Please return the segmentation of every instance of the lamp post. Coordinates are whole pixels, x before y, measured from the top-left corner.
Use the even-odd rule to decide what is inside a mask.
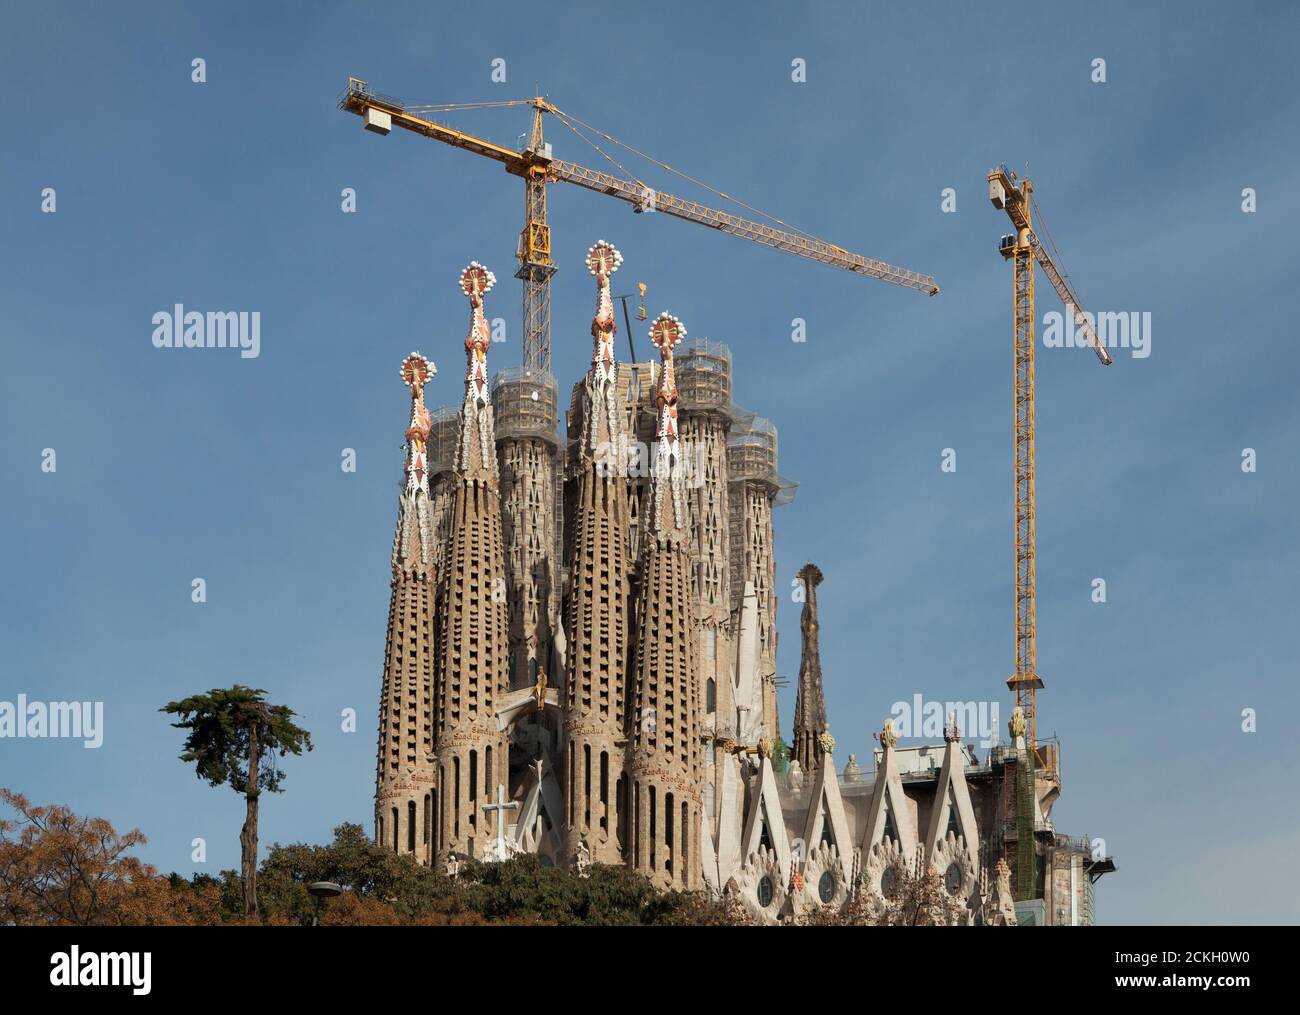
[[[335,882],[322,881],[309,884],[308,891],[314,900],[314,912],[312,926],[319,926],[321,909],[324,899],[336,897],[342,893],[342,887]]]

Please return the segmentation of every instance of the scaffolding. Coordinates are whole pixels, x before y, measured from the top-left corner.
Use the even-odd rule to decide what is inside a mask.
[[[429,473],[432,477],[454,469],[456,450],[459,438],[460,407],[456,406],[444,406],[430,412],[430,432],[426,446]]]
[[[729,347],[723,343],[702,338],[689,341],[675,357],[675,375],[681,413],[688,414],[718,413],[726,417],[732,425],[747,423],[753,420],[755,414],[737,406],[732,399],[732,357]]]
[[[1018,840],[1015,872],[1016,894],[1017,901],[1027,901],[1040,897],[1037,889],[1036,856],[1037,848],[1035,830],[1036,779],[1035,774],[1035,752],[1030,749],[1023,752],[1021,763],[1017,766],[1016,805]]]
[[[741,409],[742,421],[733,426],[727,441],[728,475],[731,482],[755,482],[767,485],[772,491],[772,507],[782,506],[793,501],[798,485],[784,479],[777,473],[778,447],[777,428],[771,420],[757,416]]]
[[[549,371],[519,367],[500,371],[493,377],[492,388],[495,434],[497,441],[524,438],[539,438],[558,448],[559,440],[556,427],[558,420],[558,398],[555,378]]]

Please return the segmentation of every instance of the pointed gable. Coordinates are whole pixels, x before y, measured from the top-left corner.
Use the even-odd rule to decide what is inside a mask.
[[[822,739],[820,763],[817,770],[810,804],[803,832],[805,848],[810,852],[824,841],[835,847],[837,859],[845,878],[849,878],[852,847],[848,821],[844,810],[832,757],[833,741],[826,733]]]
[[[764,744],[760,746],[761,763],[742,841],[742,855],[747,859],[758,852],[760,846],[766,846],[775,856],[780,867],[783,883],[788,882],[792,867],[792,856],[777,786],[770,759],[768,745]]]
[[[965,850],[973,866],[976,862],[979,839],[974,812],[964,774],[965,760],[955,723],[951,722],[945,728],[945,750],[943,762],[936,785],[934,800],[930,812],[925,844],[926,863],[931,862],[938,848],[951,829],[964,839]]]
[[[861,844],[864,853],[884,839],[887,824],[900,847],[903,857],[915,856],[918,837],[914,819],[904,793],[894,753],[897,736],[891,721],[886,721],[881,734],[882,754],[877,770],[870,804],[867,811],[866,827]]]

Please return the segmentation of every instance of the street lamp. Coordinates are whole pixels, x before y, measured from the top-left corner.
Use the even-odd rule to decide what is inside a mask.
[[[342,887],[336,883],[327,881],[321,881],[308,884],[308,892],[315,899],[314,906],[313,926],[318,926],[320,922],[320,913],[322,905],[324,899],[336,897],[342,893]]]

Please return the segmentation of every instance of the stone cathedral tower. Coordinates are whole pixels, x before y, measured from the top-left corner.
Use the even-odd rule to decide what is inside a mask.
[[[381,699],[376,782],[376,838],[399,853],[413,853],[426,861],[433,784],[432,735],[433,618],[436,581],[434,526],[430,502],[426,444],[430,429],[430,415],[424,404],[424,386],[437,373],[433,363],[414,351],[402,364],[401,375],[411,394],[411,418],[406,433],[406,465],[392,552],[392,580]]]
[[[467,349],[467,370],[454,472],[454,497],[437,612],[436,746],[437,770],[437,816],[433,854],[442,859],[453,852],[478,857],[489,834],[483,807],[508,779],[507,746],[496,719],[497,702],[508,686],[508,612],[493,415],[487,376],[487,354],[490,338],[482,301],[495,282],[493,274],[475,261],[460,276],[460,287],[470,301],[471,315]]]
[[[819,625],[816,590],[824,578],[817,565],[808,563],[798,572],[803,588],[804,600],[801,621],[802,651],[794,721],[792,759],[797,761],[805,773],[814,772],[822,755],[821,737],[829,731],[826,715],[819,650]]]
[[[502,371],[493,378],[492,387],[500,478],[501,511],[507,570],[510,635],[510,686],[518,687],[534,682],[540,670],[548,670],[558,601],[560,520],[557,474],[557,391],[555,379],[549,371],[524,367]]]
[[[634,691],[629,763],[632,818],[631,864],[658,885],[692,889],[701,884],[700,835],[702,829],[701,712],[698,664],[698,613],[691,574],[687,514],[677,416],[678,402],[672,349],[686,336],[680,321],[665,312],[653,324],[650,335],[662,358],[656,397],[659,417],[647,530],[642,545]]]
[[[732,623],[733,591],[730,573],[731,552],[727,438],[737,413],[731,397],[731,354],[724,344],[696,338],[676,356],[675,369],[680,396],[681,435],[692,480],[687,497],[690,522],[690,544],[698,609],[700,640],[699,663],[705,736],[713,738],[707,749],[714,753],[714,764],[706,767],[706,776],[712,785],[726,753],[737,739],[735,630]]]
[[[595,862],[616,863],[623,861],[618,818],[626,811],[622,741],[626,717],[625,676],[629,653],[628,551],[629,483],[618,459],[625,441],[623,408],[618,401],[619,368],[614,356],[615,323],[609,281],[623,259],[614,247],[602,240],[588,251],[587,264],[597,283],[597,307],[592,323],[593,357],[579,401],[581,426],[577,455],[577,492],[572,514],[572,553],[566,629],[570,640],[564,699],[563,751],[568,774],[564,781],[566,855],[574,856],[584,841]]]
[[[728,439],[728,471],[731,518],[731,577],[734,601],[743,602],[745,585],[752,585],[757,603],[756,631],[758,644],[763,722],[768,736],[776,737],[780,730],[777,702],[777,643],[776,618],[777,598],[774,541],[773,509],[793,500],[795,486],[780,477],[777,470],[777,430],[771,420],[752,416],[748,421],[731,429]]]

